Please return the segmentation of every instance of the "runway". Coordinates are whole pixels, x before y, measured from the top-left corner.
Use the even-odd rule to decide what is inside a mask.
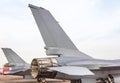
[[[0,83],[37,83],[36,80],[37,79],[23,79],[22,76],[18,76],[4,75],[0,75]],[[54,79],[47,79],[47,83],[69,83],[69,81],[58,80]]]

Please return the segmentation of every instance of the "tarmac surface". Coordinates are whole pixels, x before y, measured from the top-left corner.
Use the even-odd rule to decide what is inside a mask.
[[[0,83],[39,83],[35,80],[37,79],[23,79],[22,76],[18,76],[6,75],[0,75]],[[69,81],[58,80],[54,79],[46,79],[47,83],[69,83]]]

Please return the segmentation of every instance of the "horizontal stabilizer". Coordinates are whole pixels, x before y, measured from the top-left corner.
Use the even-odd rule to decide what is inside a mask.
[[[50,70],[58,71],[59,72],[70,75],[79,76],[84,76],[93,75],[95,74],[88,69],[84,67],[80,67],[68,66],[63,66],[61,67],[49,67]]]

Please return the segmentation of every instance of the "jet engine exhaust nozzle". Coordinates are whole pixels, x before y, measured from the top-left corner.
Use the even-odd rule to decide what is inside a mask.
[[[56,76],[57,72],[55,71],[49,70],[48,67],[53,67],[57,66],[57,60],[54,58],[36,58],[32,60],[31,65],[31,74],[33,78],[54,78]]]

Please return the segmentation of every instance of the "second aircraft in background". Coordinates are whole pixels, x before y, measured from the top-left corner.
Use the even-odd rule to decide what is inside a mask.
[[[30,64],[26,63],[20,56],[17,56],[19,55],[15,53],[12,49],[8,48],[2,48],[3,51],[8,61],[9,67],[3,67],[2,70],[2,74],[7,75],[19,75],[24,77],[22,78],[32,78],[31,74],[30,73]]]

